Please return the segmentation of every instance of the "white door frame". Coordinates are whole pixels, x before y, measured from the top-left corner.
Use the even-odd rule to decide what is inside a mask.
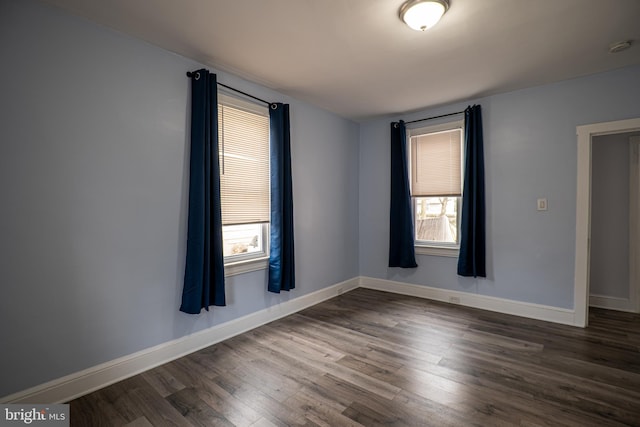
[[[588,325],[589,290],[589,282],[591,217],[591,175],[592,141],[594,136],[631,132],[640,130],[640,118],[577,126],[577,181],[576,214],[575,259],[574,290],[574,325],[584,327]]]
[[[630,140],[630,193],[629,197],[630,205],[629,228],[630,235],[629,250],[629,273],[630,277],[629,292],[630,311],[635,312],[640,312],[640,255],[639,251],[640,233],[640,136],[633,136]]]

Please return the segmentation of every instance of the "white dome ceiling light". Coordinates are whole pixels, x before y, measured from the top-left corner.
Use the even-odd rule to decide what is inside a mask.
[[[411,28],[418,31],[424,31],[436,25],[442,16],[449,8],[449,4],[447,0],[409,0],[404,3],[400,9],[400,19],[404,22]]]

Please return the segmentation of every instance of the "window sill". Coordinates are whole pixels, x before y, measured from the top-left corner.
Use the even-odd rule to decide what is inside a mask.
[[[459,254],[459,247],[453,247],[431,246],[415,246],[415,253],[421,255],[429,255],[436,256],[457,258]]]
[[[225,270],[225,277],[233,276],[245,273],[267,269],[268,268],[269,258],[267,257],[262,257],[255,259],[238,261],[231,263],[225,264],[224,268]]]

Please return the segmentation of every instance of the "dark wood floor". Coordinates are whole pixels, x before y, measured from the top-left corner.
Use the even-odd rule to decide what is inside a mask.
[[[185,426],[382,426],[640,426],[640,315],[592,309],[587,330],[364,289],[359,289],[70,402],[72,425]]]

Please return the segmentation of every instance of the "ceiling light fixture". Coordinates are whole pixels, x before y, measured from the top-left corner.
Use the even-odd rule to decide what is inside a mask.
[[[400,9],[400,19],[404,22],[411,28],[418,31],[424,31],[436,25],[444,13],[448,10],[449,6],[448,0],[409,0],[404,3]]]

